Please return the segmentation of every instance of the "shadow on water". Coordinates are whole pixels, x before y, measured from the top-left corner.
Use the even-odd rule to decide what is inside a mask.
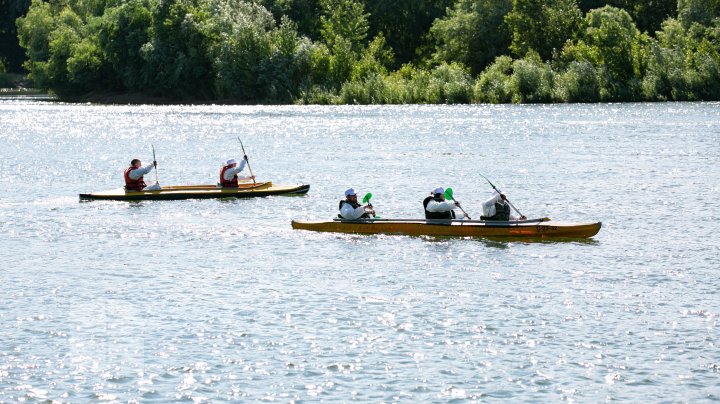
[[[514,244],[565,244],[570,243],[584,245],[599,245],[600,242],[591,238],[554,238],[550,239],[546,238],[509,237],[458,237],[436,236],[405,236],[411,238],[421,238],[428,242],[447,242],[453,240],[462,240],[473,241],[482,244],[487,247],[505,249]]]
[[[422,235],[418,236],[395,234],[352,234],[330,233],[335,235],[337,239],[358,241],[365,240],[381,240],[390,238],[394,239],[421,240],[430,243],[446,244],[454,241],[458,242],[462,241],[475,242],[491,248],[504,249],[508,248],[514,244],[566,244],[570,243],[578,245],[586,245],[593,246],[600,245],[600,241],[590,238],[577,238],[559,237],[550,239],[546,238],[510,237],[468,237],[446,236],[436,236]]]

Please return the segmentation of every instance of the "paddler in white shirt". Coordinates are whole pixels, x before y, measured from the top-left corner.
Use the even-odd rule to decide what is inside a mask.
[[[426,197],[423,201],[424,210],[426,219],[455,219],[455,214],[454,209],[460,206],[459,202],[453,201],[446,201],[444,194],[445,190],[440,186],[432,191],[430,196]]]
[[[497,221],[505,221],[526,220],[525,216],[516,217],[511,214],[511,208],[505,196],[500,189],[492,191],[491,197],[483,203],[482,207],[483,209],[483,215],[481,216],[481,220]]]
[[[355,220],[363,218],[371,218],[375,213],[370,204],[365,205],[363,206],[358,203],[357,198],[357,194],[353,188],[348,188],[344,194],[346,199],[339,201],[339,217],[342,219],[351,220]]]
[[[255,178],[252,176],[245,176],[239,177],[237,174],[241,172],[245,168],[247,160],[247,156],[245,156],[239,165],[235,159],[229,159],[226,163],[222,168],[220,172],[220,185],[223,187],[239,188],[239,180],[251,180]]]

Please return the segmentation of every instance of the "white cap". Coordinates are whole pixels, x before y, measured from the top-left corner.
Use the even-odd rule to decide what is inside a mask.
[[[228,161],[227,159],[226,165],[236,164],[236,160],[234,159],[229,159]]]
[[[439,187],[433,190],[433,194],[444,194],[444,189],[441,187]]]
[[[348,188],[344,193],[346,197],[349,196],[356,195],[355,190],[352,188]]]

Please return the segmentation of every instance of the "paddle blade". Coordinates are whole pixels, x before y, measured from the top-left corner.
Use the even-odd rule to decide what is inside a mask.
[[[453,193],[453,189],[451,188],[447,188],[445,191],[444,195],[446,199],[454,200]]]
[[[372,193],[367,193],[362,200],[363,205],[364,204],[368,202],[372,197]]]

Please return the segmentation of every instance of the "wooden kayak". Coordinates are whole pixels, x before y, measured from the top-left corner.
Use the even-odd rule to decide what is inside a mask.
[[[292,228],[297,229],[325,232],[333,232],[363,234],[384,234],[421,236],[491,237],[536,238],[588,238],[597,234],[601,227],[601,222],[589,223],[573,223],[554,221],[546,218],[527,220],[502,222],[498,221],[464,220],[389,219],[336,220],[330,221],[310,221],[292,220]]]
[[[214,185],[165,186],[158,190],[127,191],[122,188],[111,190],[78,195],[81,200],[105,200],[128,201],[153,200],[175,200],[221,198],[238,198],[261,197],[276,195],[299,195],[308,193],[310,185],[292,185],[288,186],[274,185],[270,181],[256,184],[242,184],[237,188],[225,188]]]

